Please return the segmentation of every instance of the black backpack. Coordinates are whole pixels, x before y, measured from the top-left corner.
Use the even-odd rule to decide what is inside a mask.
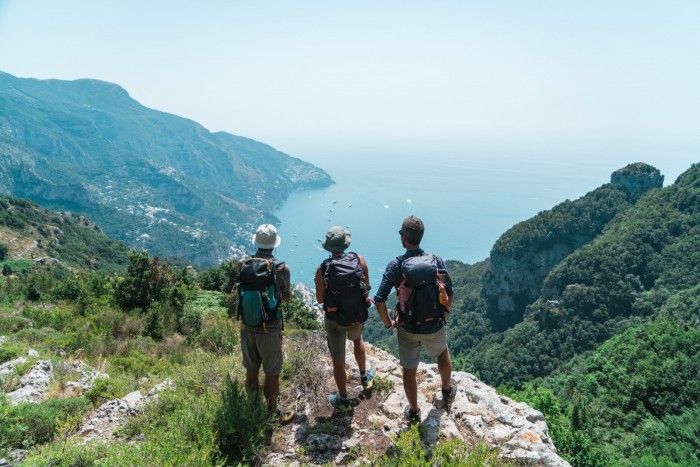
[[[238,317],[248,326],[258,326],[273,322],[279,318],[279,298],[276,291],[275,274],[276,269],[281,262],[269,259],[252,257],[242,260],[238,286]]]
[[[368,289],[360,260],[356,253],[350,252],[342,257],[326,259],[322,265],[322,271],[326,287],[325,296],[323,307],[326,318],[337,321],[342,326],[347,326],[367,321],[368,315],[369,302]]]
[[[429,253],[423,255],[407,257],[400,256],[396,258],[400,263],[401,272],[404,279],[397,289],[397,296],[406,298],[401,312],[402,303],[398,305],[401,320],[408,329],[418,326],[430,324],[443,318],[446,310],[440,302],[440,288],[438,284],[438,268],[436,256]]]

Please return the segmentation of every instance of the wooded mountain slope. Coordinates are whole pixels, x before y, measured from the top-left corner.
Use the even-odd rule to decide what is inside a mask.
[[[0,72],[0,194],[31,199],[42,206],[54,210],[69,210],[89,217],[110,235],[135,247],[143,247],[157,255],[178,256],[203,264],[213,264],[230,255],[237,245],[247,243],[255,222],[274,219],[271,213],[293,190],[327,186],[333,180],[321,169],[253,140],[221,132],[212,133],[194,121],[147,108],[130,98],[124,89],[115,84],[85,79],[73,81],[22,79]]]

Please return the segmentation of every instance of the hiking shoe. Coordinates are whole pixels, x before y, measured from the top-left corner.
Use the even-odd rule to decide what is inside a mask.
[[[294,418],[295,414],[294,410],[288,411],[284,411],[278,408],[276,408],[271,411],[271,416],[270,420],[278,423],[281,425],[285,425],[291,422]]]
[[[328,396],[328,402],[330,406],[338,410],[345,412],[352,410],[350,403],[348,398],[343,398],[338,394],[333,394]]]
[[[404,412],[405,417],[407,420],[410,426],[413,425],[418,424],[418,426],[421,422],[421,414],[420,409],[418,412],[414,413],[410,408],[410,406],[407,406]]]
[[[376,371],[373,367],[366,370],[365,375],[361,377],[361,383],[364,391],[370,390],[373,387],[374,381],[376,375]]]
[[[451,386],[449,391],[447,392],[443,390],[442,391],[443,398],[443,402],[447,407],[451,406],[454,401],[456,395],[457,389],[457,384],[454,379],[451,379],[450,384]]]

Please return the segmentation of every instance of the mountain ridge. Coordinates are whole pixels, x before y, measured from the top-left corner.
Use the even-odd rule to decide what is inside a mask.
[[[334,182],[328,174],[314,166],[257,141],[223,132],[211,132],[192,120],[147,108],[131,98],[126,90],[113,83],[87,79],[68,81],[18,78],[4,72],[0,77],[0,194],[28,198],[51,210],[71,210],[91,218],[112,236],[136,248],[145,248],[159,255],[180,256],[204,265],[211,265],[236,253],[248,240],[257,221],[276,222],[273,212],[292,191],[326,186]]]

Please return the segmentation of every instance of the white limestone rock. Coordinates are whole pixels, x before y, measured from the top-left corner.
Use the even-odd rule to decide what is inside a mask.
[[[26,363],[27,359],[24,357],[18,357],[18,358],[8,361],[0,365],[0,376],[5,376],[10,374],[18,365]]]
[[[47,388],[53,376],[53,366],[50,360],[38,361],[27,374],[22,377],[20,382],[21,386],[18,390],[11,392],[7,394],[8,399],[15,405],[24,402],[38,403],[42,401]]]

